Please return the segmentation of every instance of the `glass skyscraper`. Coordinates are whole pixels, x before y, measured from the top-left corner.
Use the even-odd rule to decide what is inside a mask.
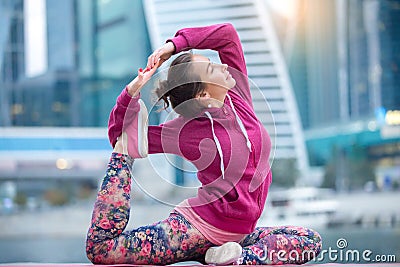
[[[18,0],[16,1],[1,1],[0,4],[0,84],[0,125],[5,126],[9,126],[15,124],[15,118],[24,108],[19,104],[21,96],[15,92],[16,82],[21,78],[24,71],[24,53],[23,8],[23,0]]]
[[[398,20],[400,13],[400,1],[347,1],[346,6],[349,24],[347,28],[348,66],[350,96],[350,117],[355,119],[373,116],[376,109],[382,107],[387,110],[392,110],[399,109],[400,105],[400,96],[399,83],[400,73],[398,67],[400,63],[400,57],[398,52],[400,47],[400,42],[398,25]]]
[[[109,112],[114,104],[116,97],[122,89],[136,74],[138,69],[147,63],[147,55],[151,53],[143,10],[142,1],[120,0],[116,1],[94,0],[88,1],[66,0],[39,0],[42,4],[42,10],[38,9],[38,2],[27,0],[5,1],[0,12],[4,12],[1,34],[2,45],[0,49],[2,69],[1,84],[1,92],[2,109],[0,126],[106,126]],[[44,62],[41,72],[30,73],[28,65],[36,64],[29,60],[33,50],[40,36],[26,36],[28,26],[23,23],[31,18],[34,22],[37,12],[42,12],[41,17],[45,19],[44,57],[39,59]]]
[[[299,0],[299,8],[296,29],[294,37],[294,47],[288,59],[288,63],[293,84],[296,94],[304,128],[311,129],[325,126],[334,123],[374,117],[376,109],[382,107],[388,110],[396,110],[400,108],[399,72],[400,56],[399,52],[400,35],[397,27],[400,9],[400,1],[396,0],[369,1],[363,0],[346,1],[342,0],[329,1]]]
[[[400,0],[339,0],[331,1],[301,0],[295,35],[296,41],[288,64],[302,119],[311,166],[325,166],[340,155],[347,159],[359,157],[359,148],[364,150],[371,165],[376,166],[376,175],[383,177],[389,177],[399,180],[400,152],[399,116],[400,104],[400,52],[400,37],[398,25],[400,14]]]

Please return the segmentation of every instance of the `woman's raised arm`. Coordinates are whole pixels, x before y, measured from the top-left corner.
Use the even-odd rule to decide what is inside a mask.
[[[185,28],[178,31],[173,38],[167,40],[167,43],[163,46],[155,51],[149,58],[148,65],[147,67],[152,67],[159,59],[163,61],[171,55],[192,49],[210,49],[218,52],[221,62],[238,71],[231,71],[231,74],[236,81],[238,92],[251,106],[251,96],[247,76],[247,70],[242,47],[239,37],[236,30],[232,24],[228,23],[219,24],[201,27]],[[173,43],[175,50],[172,48],[170,43]]]
[[[192,49],[211,49],[218,52],[222,63],[238,70],[247,75],[247,71],[242,48],[239,37],[233,25],[229,23],[222,24],[218,24],[204,27],[186,28],[180,30],[176,33],[174,38],[168,40],[173,42],[176,48],[175,53]]]
[[[143,87],[151,78],[160,64],[160,62],[157,62],[154,67],[150,69],[146,68],[145,70],[139,69],[138,74],[124,89],[118,97],[116,103],[113,108],[111,112],[109,117],[108,128],[108,133],[110,144],[114,147],[118,137],[122,134],[123,125],[125,116],[128,109],[129,108],[133,115],[139,111],[139,105],[138,101],[140,97],[140,91]]]

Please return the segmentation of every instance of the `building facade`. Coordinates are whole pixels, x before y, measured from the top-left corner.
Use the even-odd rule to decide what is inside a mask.
[[[377,180],[400,180],[400,126],[398,116],[400,108],[399,71],[399,45],[400,39],[397,26],[400,8],[400,1],[392,0],[359,0],[349,1],[343,0],[325,1],[301,0],[301,14],[297,16],[298,29],[292,37],[305,42],[296,42],[288,64],[293,81],[293,85],[305,129],[305,137],[311,166],[326,166],[330,164],[336,164],[341,157],[348,161],[353,158],[360,158],[358,154],[360,147],[364,152],[365,160],[374,166]],[[304,52],[306,56],[306,64],[301,56]]]
[[[116,98],[124,87],[136,74],[137,69],[144,66],[151,51],[143,11],[142,1],[123,0],[115,1],[40,0],[0,1],[0,100],[1,104],[0,125],[0,168],[1,172],[0,179],[49,179],[53,178],[60,179],[72,178],[97,180],[102,174],[111,150],[108,140],[106,128],[110,111]],[[68,168],[60,169],[56,163],[61,161],[70,161]]]
[[[75,127],[90,126],[106,126],[109,112],[114,104],[113,100],[128,81],[136,74],[136,70],[147,62],[147,56],[151,51],[141,1],[110,1],[42,0],[36,1],[28,0],[2,1],[4,7],[0,12],[4,12],[1,34],[2,45],[0,51],[2,67],[1,83],[2,87],[2,101],[1,126],[71,126]],[[44,37],[27,35],[29,22],[38,20],[39,16],[44,22],[35,29],[43,27]],[[43,55],[39,58],[34,55],[43,49]],[[42,62],[40,70],[38,66],[39,62]]]

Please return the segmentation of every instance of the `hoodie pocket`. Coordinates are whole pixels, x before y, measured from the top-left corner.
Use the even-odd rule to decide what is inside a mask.
[[[256,198],[251,202],[242,198],[240,198],[239,194],[235,188],[226,195],[230,196],[224,196],[224,201],[223,205],[224,215],[227,217],[245,221],[252,221],[257,219],[259,215],[259,210],[257,198]]]

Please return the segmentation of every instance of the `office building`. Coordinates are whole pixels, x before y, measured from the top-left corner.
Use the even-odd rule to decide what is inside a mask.
[[[305,137],[311,166],[327,166],[344,155],[345,159],[358,158],[359,147],[363,150],[369,165],[374,166],[378,181],[386,178],[399,181],[400,165],[400,125],[399,121],[400,99],[399,81],[400,73],[398,67],[400,63],[398,50],[400,41],[397,24],[400,10],[400,1],[372,1],[360,0],[348,1],[344,0],[328,1],[302,0],[300,4],[299,14],[295,21],[297,30],[291,38],[305,42],[295,42],[288,63],[295,93],[305,129]],[[301,56],[304,52],[306,60]]]
[[[88,126],[106,126],[109,112],[114,103],[115,98],[123,87],[136,73],[137,69],[143,65],[151,51],[143,13],[142,1],[113,1],[39,0],[4,1],[1,36],[2,76],[2,101],[1,126],[71,126],[75,127]],[[30,27],[36,27],[34,32]]]

